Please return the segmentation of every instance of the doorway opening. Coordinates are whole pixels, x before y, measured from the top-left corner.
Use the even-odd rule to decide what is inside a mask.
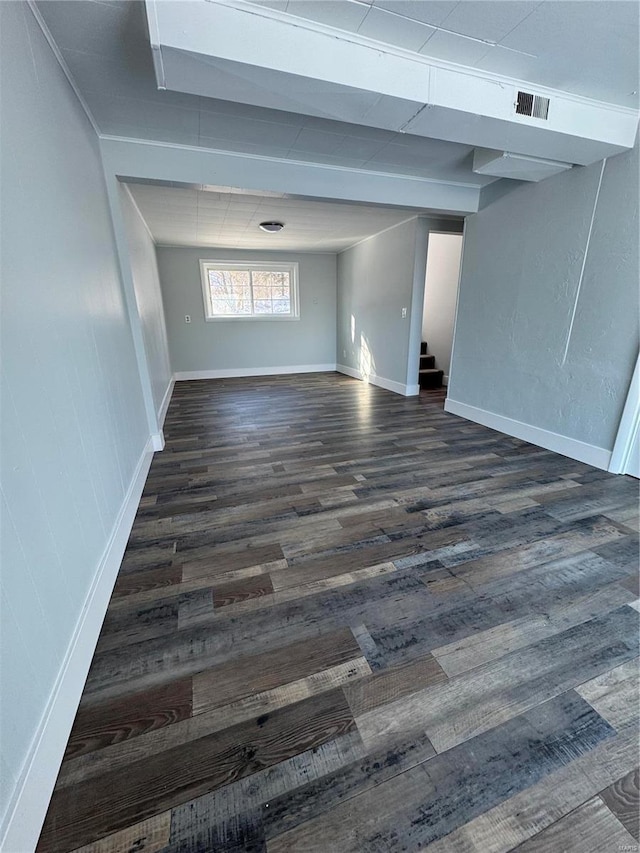
[[[422,348],[420,364],[420,388],[430,388],[448,385],[450,369],[463,239],[463,234],[429,232],[422,323]]]

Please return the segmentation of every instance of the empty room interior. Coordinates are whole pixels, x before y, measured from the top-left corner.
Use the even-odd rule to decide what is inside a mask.
[[[639,584],[640,370],[639,215],[639,2],[623,0],[3,0],[0,4],[1,289],[0,848],[4,853],[509,853],[604,853],[639,850]]]

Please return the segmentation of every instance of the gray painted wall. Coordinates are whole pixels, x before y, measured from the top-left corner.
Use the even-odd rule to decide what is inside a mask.
[[[417,386],[428,238],[430,230],[462,232],[462,221],[418,217],[380,233],[341,253],[338,257],[337,362],[349,368],[408,386]],[[407,318],[401,317],[404,306],[407,310]]]
[[[2,128],[2,321],[1,332],[2,394],[1,681],[0,814],[5,814],[123,500],[149,435],[129,324],[123,300],[97,139],[26,3],[0,3],[2,91],[0,121]]]
[[[149,371],[156,414],[160,415],[160,410],[172,377],[162,296],[157,265],[155,244],[127,188],[119,184],[119,194],[127,236],[130,264],[147,363]]]
[[[324,364],[335,364],[336,258],[335,254],[314,254],[282,252],[256,252],[230,249],[220,250],[204,248],[158,247],[157,256],[165,308],[171,363],[175,372],[210,370],[279,367]],[[248,260],[290,261],[299,263],[300,319],[283,321],[205,321],[199,259],[222,260]],[[191,324],[185,324],[184,316],[191,315]]]
[[[338,257],[337,363],[355,370],[403,384],[407,382],[407,366],[410,331],[410,313],[414,279],[419,222],[417,217],[370,238],[343,252]],[[402,307],[407,307],[407,318],[402,318]],[[427,258],[422,254],[423,276]]]
[[[467,219],[462,272],[449,393],[450,398],[606,449],[612,449],[638,350],[639,331],[638,256],[638,145],[634,150],[607,160],[585,261],[586,250],[602,164],[575,169],[537,184],[521,185]],[[584,259],[584,274],[579,294],[578,287]],[[562,363],[568,339],[567,358]]]

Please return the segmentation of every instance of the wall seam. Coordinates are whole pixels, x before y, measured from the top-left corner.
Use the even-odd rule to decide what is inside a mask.
[[[87,117],[97,137],[100,137],[101,131],[75,81],[48,27],[36,5],[35,0],[27,0],[27,4],[39,26],[50,48],[68,81]]]
[[[565,365],[571,340],[584,275],[595,218],[597,206],[601,189],[607,158],[604,158],[595,195],[592,213],[579,278],[575,296],[573,308],[568,330],[561,366]]]

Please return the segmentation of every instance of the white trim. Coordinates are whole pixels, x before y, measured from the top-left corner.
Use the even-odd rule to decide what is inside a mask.
[[[163,148],[192,151],[201,154],[218,154],[241,160],[259,161],[268,164],[276,164],[283,163],[315,170],[324,170],[360,174],[365,176],[386,178],[424,185],[437,185],[453,189],[464,188],[480,191],[484,185],[469,182],[447,181],[440,179],[407,174],[365,169],[326,163],[275,157],[268,155],[205,147],[191,144],[170,142],[153,139],[145,139],[105,133],[99,133],[100,140],[119,142]],[[443,216],[464,216],[469,214],[459,211],[447,211]],[[403,203],[403,207],[416,207],[416,216],[424,212],[424,207]],[[139,175],[121,176],[120,181],[126,182],[127,178],[146,177]],[[366,202],[373,204],[380,204],[377,202]]]
[[[447,397],[444,407],[445,411],[519,439],[604,470],[608,469],[611,454],[609,450],[593,445],[532,425],[470,405]]]
[[[613,473],[626,473],[635,437],[640,425],[640,354],[637,359],[615,441],[608,470]]]
[[[86,598],[46,707],[31,745],[0,833],[0,849],[9,853],[25,853],[35,849],[49,803],[113,588],[125,550],[153,455],[151,437],[142,452]]]
[[[419,385],[408,385],[373,374],[366,375],[356,369],[341,364],[337,364],[335,369],[339,372],[364,382],[368,384],[372,384],[403,396],[417,396],[419,393]]]
[[[164,450],[165,443],[164,434],[161,429],[158,433],[152,434],[151,438],[152,448],[154,452],[159,452]]]
[[[444,386],[448,386],[449,382],[449,376],[447,375],[443,375],[442,380],[443,387]]]
[[[465,257],[465,241],[467,229],[467,218],[465,217],[463,221],[462,238],[459,269],[456,296],[456,303],[454,313],[454,321],[452,333],[452,341],[449,365],[450,374],[443,378],[443,384],[448,387],[450,379],[451,373],[453,371],[456,340],[456,334],[459,310],[460,304],[461,288],[463,276],[463,269]]]
[[[268,321],[300,320],[299,297],[299,263],[292,261],[268,261],[258,260],[254,261],[220,260],[201,258],[199,262],[203,301],[204,318],[206,322],[251,321],[270,320]],[[213,313],[212,299],[208,276],[210,270],[229,270],[248,271],[250,275],[250,297],[252,313],[244,315],[221,315]],[[289,276],[290,300],[290,312],[286,314],[259,314],[253,313],[254,308],[253,283],[252,272],[287,272]]]
[[[162,401],[159,408],[158,415],[158,423],[161,429],[163,427],[167,412],[171,399],[175,384],[175,379],[172,375]]]
[[[27,4],[38,24],[51,50],[65,75],[70,86],[75,94],[93,129],[97,136],[100,137],[100,130],[93,116],[64,59],[61,52],[39,10],[37,7],[35,0],[27,0]]]
[[[235,378],[258,376],[283,375],[304,373],[331,372],[336,371],[336,363],[327,364],[291,365],[268,367],[229,368],[219,369],[187,371],[179,371],[174,374],[175,381],[182,381],[208,379]]]

